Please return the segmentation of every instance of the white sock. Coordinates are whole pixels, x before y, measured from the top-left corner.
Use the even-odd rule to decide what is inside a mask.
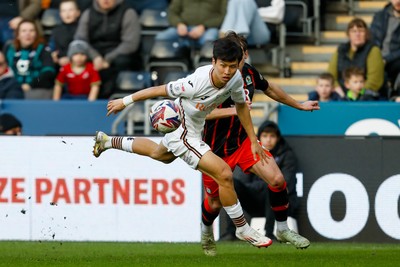
[[[249,226],[244,216],[242,207],[241,206],[239,201],[235,204],[231,206],[224,206],[224,208],[228,215],[232,220],[237,228],[241,230],[239,231],[245,231]]]
[[[276,221],[277,231],[277,232],[286,230],[290,230],[289,229],[287,222],[288,221]]]
[[[132,145],[134,140],[134,137],[113,137],[109,139],[111,140],[105,143],[106,148],[108,148],[108,145],[110,145],[110,147],[114,148],[128,152],[133,153]]]
[[[201,231],[204,233],[213,233],[213,229],[212,225],[209,226],[205,225],[202,221],[201,224]]]
[[[134,140],[134,138],[130,137],[124,137],[122,141],[122,150],[132,153],[133,153],[132,145]]]

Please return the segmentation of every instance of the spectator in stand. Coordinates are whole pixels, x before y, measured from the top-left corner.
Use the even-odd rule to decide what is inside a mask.
[[[13,33],[17,28],[19,24],[23,19],[34,20],[40,32],[41,32],[40,24],[37,19],[41,11],[41,7],[40,0],[16,0],[12,1],[0,1],[0,28],[1,32],[0,37],[0,46],[3,46],[8,41],[12,40],[14,37]]]
[[[395,89],[396,84],[395,81],[398,76],[400,80],[400,9],[400,0],[391,0],[383,9],[375,14],[371,26],[371,31],[374,43],[381,48],[383,57],[385,64],[385,71],[392,88],[394,90],[400,91],[400,87]]]
[[[132,8],[137,11],[139,15],[146,9],[158,10],[162,11],[167,10],[169,2],[168,0],[125,0],[125,2],[128,6]]]
[[[0,99],[22,99],[24,98],[24,94],[20,85],[15,78],[13,73],[11,69],[9,68],[3,52],[0,51]]]
[[[168,9],[168,19],[171,26],[165,30],[156,35],[155,40],[168,40],[181,42],[182,46],[191,47],[193,45],[197,48],[202,47],[207,42],[212,42],[218,38],[219,29],[226,13],[227,1],[225,0],[193,0],[189,1],[183,0],[172,0]]]
[[[346,88],[347,92],[344,100],[351,101],[369,101],[378,100],[379,96],[378,93],[371,90],[369,90],[364,87],[365,83],[364,72],[361,68],[353,66],[346,69],[344,73],[344,81]]]
[[[295,154],[282,135],[277,124],[268,120],[261,124],[258,130],[258,138],[263,146],[270,151],[283,174],[287,184],[288,197],[289,201],[288,216],[288,224],[290,229],[298,233],[297,218],[297,212],[299,204],[296,188],[297,178],[296,179],[297,165],[297,159]],[[252,173],[246,174],[236,167],[234,174],[234,186],[243,208],[251,217],[265,217],[266,221],[265,226],[266,236],[276,240],[274,233],[275,217],[270,205],[268,185],[259,177]],[[227,241],[236,240],[235,235],[235,229],[231,223],[227,221],[227,226],[226,233],[223,233],[221,239]]]
[[[334,101],[340,101],[341,99],[340,95],[334,91],[334,77],[329,73],[322,73],[317,78],[315,90],[308,93],[308,100],[315,100],[323,102]]]
[[[285,14],[285,1],[283,0],[256,0],[256,2],[258,6],[258,12],[261,17],[266,24],[270,32],[270,38],[273,42],[276,39],[278,39],[276,25],[277,25],[284,22]]]
[[[68,48],[69,44],[73,41],[75,32],[77,28],[80,15],[80,11],[78,6],[76,0],[64,0],[60,2],[59,8],[60,16],[62,23],[54,28],[50,39],[50,43],[54,50],[52,54],[53,59],[56,64],[62,67],[69,63],[69,57],[67,56]]]
[[[97,99],[101,83],[99,74],[94,68],[92,63],[88,61],[88,50],[89,48],[87,43],[81,40],[75,40],[69,45],[68,56],[70,59],[70,63],[61,68],[56,80],[54,88],[53,100],[68,99],[87,99],[90,101],[94,101]],[[66,91],[63,95],[63,87],[66,86]]]
[[[342,97],[346,97],[347,91],[343,78],[343,73],[345,69],[352,66],[356,66],[362,69],[365,74],[365,88],[379,93],[384,84],[384,64],[380,49],[369,40],[369,31],[366,22],[359,18],[355,18],[349,22],[347,29],[347,35],[350,40],[346,43],[339,45],[338,50],[333,54],[329,63],[328,72],[334,76],[335,80],[335,91]],[[382,93],[382,97],[384,97],[384,93]]]
[[[83,12],[79,21],[78,27],[74,39],[83,40],[89,43],[90,58],[92,59],[95,69],[99,71],[102,82],[99,98],[108,98],[114,91],[116,78],[119,71],[126,70],[142,70],[142,60],[140,54],[140,40],[141,28],[138,16],[136,11],[126,6],[122,0],[93,0],[93,6]]]
[[[5,113],[0,115],[0,135],[18,135],[16,136],[22,135],[22,124],[14,115],[7,113]]]
[[[233,31],[240,35],[245,36],[247,40],[249,45],[263,45],[267,44],[270,40],[270,32],[267,25],[259,14],[258,7],[255,0],[228,0],[227,11],[220,29],[220,35],[224,36],[226,32]]]
[[[60,5],[64,0],[42,0],[42,9],[53,8],[58,9]],[[84,11],[85,10],[91,6],[93,2],[93,0],[75,0],[80,11]]]
[[[22,20],[16,30],[15,40],[5,47],[5,54],[8,64],[12,69],[17,80],[21,85],[27,99],[51,99],[52,95],[52,91],[56,74],[55,66],[51,56],[50,49],[45,45],[44,38],[40,35],[37,27],[34,21],[30,20]]]

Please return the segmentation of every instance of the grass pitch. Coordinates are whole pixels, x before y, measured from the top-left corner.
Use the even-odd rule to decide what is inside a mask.
[[[244,242],[218,242],[218,255],[214,257],[208,257],[203,254],[199,243],[116,243],[94,242],[13,242],[0,242],[0,266],[141,266],[228,266],[258,266],[280,266],[284,267],[297,266],[333,266],[337,267],[344,266],[382,266],[386,267],[393,266],[400,266],[400,244],[370,244],[348,243],[312,243],[307,250],[297,250],[291,245],[275,243],[267,249],[257,249]]]

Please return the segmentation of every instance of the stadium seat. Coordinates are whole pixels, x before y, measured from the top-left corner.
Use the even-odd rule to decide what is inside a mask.
[[[150,9],[145,9],[140,16],[141,30],[141,48],[144,64],[145,67],[148,63],[149,55],[154,42],[155,35],[169,26],[169,23],[167,19],[167,11],[154,10]]]
[[[178,42],[166,41],[155,41],[150,53],[149,62],[147,65],[147,71],[151,72],[157,76],[157,82],[158,84],[162,83],[165,79],[166,73],[174,71],[188,71],[190,64],[190,49],[186,47],[182,47]]]
[[[152,81],[150,72],[144,71],[123,71],[118,74],[116,81],[117,88],[114,94],[109,98],[113,99],[123,97],[145,88],[153,86],[153,81]]]
[[[50,36],[54,27],[60,24],[61,24],[61,19],[59,15],[59,10],[55,8],[47,8],[43,13],[41,17],[41,24],[43,28],[45,36]]]
[[[192,72],[186,71],[172,71],[167,73],[166,74],[163,83],[166,84],[171,81],[175,81],[181,78],[183,78],[189,75]]]
[[[213,42],[206,42],[201,48],[199,54],[197,58],[195,58],[195,62],[194,64],[196,68],[202,66],[211,64],[213,55]]]

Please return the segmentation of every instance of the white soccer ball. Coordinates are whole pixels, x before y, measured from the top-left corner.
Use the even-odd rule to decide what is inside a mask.
[[[180,126],[181,122],[180,108],[174,101],[170,100],[162,100],[157,102],[151,107],[150,114],[150,120],[152,127],[156,130],[161,133],[167,133],[171,132],[175,130]]]

